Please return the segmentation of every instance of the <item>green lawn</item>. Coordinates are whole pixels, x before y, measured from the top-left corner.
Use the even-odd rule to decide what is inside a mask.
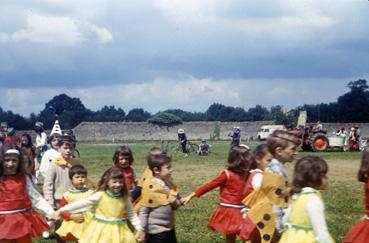
[[[311,153],[299,152],[297,158],[310,154],[318,155],[326,159],[330,166],[330,170],[328,174],[329,180],[328,189],[322,192],[326,207],[326,215],[330,232],[337,242],[341,242],[344,236],[352,225],[364,214],[363,203],[363,185],[356,180],[356,175],[361,156],[360,152],[339,152]],[[201,185],[216,177],[226,164],[227,153],[229,146],[229,142],[212,142],[212,152],[209,156],[203,157],[192,155],[186,158],[180,153],[172,153],[174,171],[173,176],[177,183],[182,195],[187,195]],[[178,241],[182,243],[197,242],[195,243],[224,242],[224,237],[207,229],[207,223],[218,202],[218,190],[214,190],[199,199],[195,198],[187,205],[178,210],[176,216],[176,228]],[[99,145],[89,144],[78,144],[78,149],[85,164],[88,167],[89,175],[93,180],[97,181],[102,172],[110,166],[112,162],[112,157],[117,144],[103,144]],[[141,174],[146,165],[145,158],[149,149],[153,146],[160,146],[159,142],[128,143],[133,150],[135,161],[133,165],[137,174]],[[293,167],[293,163],[287,165],[290,175]],[[251,148],[255,147],[257,143],[252,143]],[[41,239],[40,242],[48,242]]]

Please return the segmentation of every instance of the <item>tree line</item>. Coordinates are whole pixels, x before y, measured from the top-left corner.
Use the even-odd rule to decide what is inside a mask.
[[[349,91],[337,98],[337,101],[329,103],[311,104],[305,104],[294,108],[286,112],[281,105],[276,105],[268,109],[261,105],[257,105],[246,110],[241,107],[226,106],[219,103],[212,103],[205,112],[191,112],[178,109],[170,109],[154,114],[148,112],[141,108],[134,108],[126,112],[122,109],[113,105],[107,106],[103,106],[100,110],[94,111],[86,108],[79,98],[70,97],[64,93],[53,97],[38,114],[31,113],[29,117],[25,117],[10,111],[5,111],[0,106],[0,121],[4,122],[18,130],[23,130],[32,129],[36,121],[42,121],[46,129],[50,129],[57,118],[65,130],[73,128],[83,121],[98,122],[119,122],[123,121],[142,122],[146,121],[151,123],[165,125],[177,124],[186,121],[217,121],[226,122],[253,121],[274,120],[276,124],[293,125],[297,120],[298,115],[300,110],[306,110],[308,114],[308,122],[369,122],[369,87],[365,79],[361,79],[354,81],[350,81],[347,85]]]

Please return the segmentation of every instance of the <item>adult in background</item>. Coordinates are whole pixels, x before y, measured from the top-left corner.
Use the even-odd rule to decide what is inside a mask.
[[[180,143],[182,148],[182,152],[186,155],[184,156],[188,156],[186,147],[187,143],[187,139],[184,129],[180,128],[177,132],[178,136],[178,140]]]
[[[230,138],[231,136],[231,147],[240,145],[241,138],[240,127],[236,126],[235,127],[234,126],[232,130],[228,135]]]

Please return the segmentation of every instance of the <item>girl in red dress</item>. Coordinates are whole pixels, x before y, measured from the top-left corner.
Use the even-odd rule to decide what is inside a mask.
[[[134,160],[133,155],[131,150],[128,146],[122,145],[124,146],[119,146],[114,153],[113,158],[113,167],[115,167],[120,168],[123,172],[128,191],[131,192],[135,187],[137,185],[138,179],[133,169],[132,164]]]
[[[364,201],[365,209],[365,215],[353,226],[345,237],[343,241],[345,243],[364,243],[368,242],[369,236],[369,151],[365,151],[363,154],[359,171],[358,172],[358,181],[365,183],[364,186],[365,197]]]
[[[44,231],[48,230],[48,225],[40,213],[33,210],[33,206],[42,211],[46,214],[51,217],[55,211],[52,208],[42,197],[36,190],[30,178],[25,172],[23,157],[20,151],[10,144],[5,144],[0,151],[0,213],[0,241],[4,243],[7,242],[28,243],[32,243],[32,237],[39,237]]]
[[[184,204],[191,200],[194,196],[199,197],[208,192],[220,186],[220,201],[219,205],[215,210],[209,222],[208,227],[213,230],[226,235],[226,243],[235,243],[236,235],[240,233],[240,226],[242,222],[242,215],[241,210],[245,207],[241,202],[245,197],[247,192],[246,189],[246,183],[250,169],[256,168],[252,153],[245,146],[236,146],[231,147],[228,157],[228,168],[222,171],[220,175],[212,181],[205,184],[184,199]]]
[[[253,152],[257,167],[256,169],[250,171],[250,174],[246,183],[246,194],[248,195],[255,190],[260,187],[263,179],[263,174],[273,157],[269,151],[267,146],[265,143],[257,146]],[[260,234],[255,224],[251,221],[249,217],[245,217],[245,222],[241,224],[241,228],[240,237],[243,240],[247,240],[253,242],[261,242]],[[243,210],[247,212],[247,208]]]

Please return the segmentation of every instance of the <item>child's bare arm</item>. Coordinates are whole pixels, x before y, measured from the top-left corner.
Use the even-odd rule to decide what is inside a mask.
[[[189,195],[183,198],[181,198],[181,203],[184,205],[186,205],[195,195],[194,191],[193,193],[192,193]]]

